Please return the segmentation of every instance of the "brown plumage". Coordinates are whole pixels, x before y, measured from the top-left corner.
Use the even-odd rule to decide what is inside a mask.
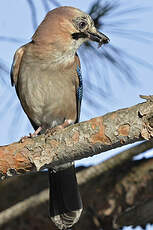
[[[34,34],[31,42],[23,46],[17,50],[13,61],[11,77],[12,85],[15,85],[17,94],[20,100],[22,107],[29,118],[35,130],[39,129],[39,131],[44,132],[49,128],[53,128],[62,125],[64,126],[78,122],[80,111],[81,98],[77,94],[80,82],[78,68],[80,69],[80,63],[79,58],[76,52],[80,45],[87,40],[97,41],[100,45],[108,42],[108,38],[104,35],[96,30],[93,21],[90,16],[75,8],[71,7],[61,7],[49,12]],[[82,209],[82,204],[79,192],[77,186],[76,178],[73,164],[70,163],[56,168],[56,173],[49,169],[50,193],[50,214],[52,219],[59,229],[67,229],[77,222],[80,216]]]

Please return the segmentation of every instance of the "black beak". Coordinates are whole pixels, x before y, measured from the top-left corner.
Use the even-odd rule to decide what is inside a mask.
[[[100,32],[96,30],[96,31],[93,32],[89,31],[87,33],[88,38],[92,41],[98,42],[99,43],[99,47],[101,47],[102,44],[107,44],[110,40],[107,36]]]
[[[107,36],[102,33],[98,31],[97,31],[95,27],[93,27],[91,31],[91,29],[87,31],[77,33],[73,33],[72,36],[73,39],[78,40],[80,38],[87,38],[92,41],[98,42],[99,43],[99,47],[103,46],[101,45],[103,44],[107,44],[110,40]]]

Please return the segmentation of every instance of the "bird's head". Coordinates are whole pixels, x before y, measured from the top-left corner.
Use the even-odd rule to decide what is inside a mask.
[[[52,50],[60,50],[64,52],[67,50],[73,50],[75,53],[76,51],[82,43],[88,40],[94,41],[99,43],[99,47],[101,45],[109,42],[109,38],[102,33],[97,30],[94,24],[94,22],[92,18],[87,14],[78,9],[72,7],[64,6],[65,7],[60,7],[53,10],[49,12],[48,13],[36,31],[32,38],[34,42],[44,44],[50,45],[52,46]]]

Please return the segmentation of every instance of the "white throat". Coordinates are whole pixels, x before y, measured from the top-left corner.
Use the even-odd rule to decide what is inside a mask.
[[[53,63],[63,64],[67,64],[73,61],[75,56],[75,54],[77,50],[81,45],[84,41],[84,39],[80,39],[78,40],[74,40],[69,48],[69,49],[64,52],[61,52],[63,53],[57,51],[56,54],[55,56],[54,54],[54,61]]]

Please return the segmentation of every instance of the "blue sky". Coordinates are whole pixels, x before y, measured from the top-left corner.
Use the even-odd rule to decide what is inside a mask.
[[[124,60],[133,67],[134,77],[135,81],[131,82],[122,74],[116,71],[107,63],[104,65],[100,59],[96,59],[96,55],[90,56],[88,58],[93,64],[92,68],[88,68],[88,72],[83,60],[83,57],[80,57],[82,61],[82,68],[84,83],[84,97],[81,112],[81,120],[86,120],[120,108],[131,106],[142,101],[139,97],[139,94],[147,95],[152,94],[153,76],[153,53],[153,28],[152,24],[153,20],[153,0],[130,0],[126,1],[120,0],[120,7],[113,13],[105,19],[104,23],[115,23],[116,27],[113,28],[113,30],[121,29],[123,33],[126,31],[133,30],[130,36],[135,39],[128,39],[124,37],[119,33],[114,33],[105,26],[103,31],[111,40],[111,44],[125,51],[132,56]],[[31,13],[26,0],[19,1],[19,0],[9,1],[11,0],[6,0],[0,2],[0,63],[3,63],[10,69],[15,50],[20,46],[28,42],[32,36],[34,29],[31,20]],[[10,84],[9,74],[5,74],[4,72],[0,72],[0,99],[1,103],[0,110],[0,125],[1,129],[0,136],[0,145],[4,145],[19,140],[21,136],[27,135],[29,132],[33,132],[32,128],[28,120],[21,107],[16,95],[15,90]],[[123,150],[126,147],[123,147],[94,157],[82,160],[80,164],[96,164],[99,160],[103,160],[110,156]],[[87,12],[90,6],[93,1],[89,0],[83,1],[68,1],[60,0],[60,5],[68,5],[77,7]],[[37,21],[39,25],[46,13],[41,0],[36,0],[35,4],[37,11]],[[140,1],[142,10],[137,13],[134,11],[130,14],[120,14],[121,10],[132,9],[136,7],[140,7]],[[20,40],[20,42],[12,42],[2,39],[2,36],[16,38]],[[133,61],[133,57],[139,57],[139,64]],[[106,95],[100,94],[100,91],[106,91]],[[50,9],[56,7],[50,3]],[[143,32],[148,32],[148,35],[143,36]],[[143,61],[147,63],[147,67],[143,65]],[[128,23],[123,24],[127,18]],[[83,47],[81,49],[80,55],[83,51]],[[97,86],[100,89],[97,93]],[[145,39],[143,43],[141,38]],[[142,33],[138,33],[138,31],[142,31]]]
[[[130,83],[124,74],[120,74],[111,68],[111,67],[107,62],[106,69],[101,60],[97,59],[95,55],[95,60],[94,69],[89,67],[88,72],[82,60],[82,69],[84,81],[84,95],[81,113],[81,120],[86,120],[93,117],[98,116],[117,109],[130,106],[143,101],[139,98],[139,94],[152,94],[153,70],[152,66],[146,67],[141,64],[135,63],[132,58],[126,59],[126,62],[131,65],[134,71],[134,76],[135,82]],[[136,56],[151,65],[153,61],[153,43],[151,39],[153,32],[152,22],[153,18],[153,2],[150,0],[141,0],[141,11],[120,15],[120,12],[140,6],[138,0],[133,1],[131,0],[127,2],[117,1],[121,3],[120,7],[115,12],[115,13],[107,17],[104,22],[107,23],[115,23],[121,30],[126,31],[133,30],[134,32],[130,35],[134,37],[138,35],[135,31],[149,32],[149,35],[141,36],[139,37],[145,37],[146,41],[142,42],[138,37],[137,40],[127,39],[120,35],[112,32],[106,26],[103,31],[108,35],[111,40],[111,44],[115,45],[134,57]],[[6,0],[1,3],[0,12],[0,38],[3,36],[8,37],[16,38],[21,42],[11,42],[6,40],[0,39],[0,58],[9,69],[10,69],[14,53],[16,49],[30,40],[34,31],[34,30],[31,20],[31,14],[29,6],[25,0],[23,1],[16,0],[12,1]],[[16,95],[15,90],[10,84],[9,74],[5,75],[2,71],[1,76],[3,80],[0,85],[0,97],[1,101],[0,114],[0,125],[3,132],[1,132],[0,144],[3,145],[16,141],[21,137],[33,131],[29,122],[21,107]],[[91,1],[82,1],[81,5],[79,1],[60,1],[61,5],[70,5],[81,9],[87,12],[91,5]],[[37,10],[37,22],[39,25],[46,13],[41,0],[37,0],[36,8]],[[107,158],[110,154],[114,154],[114,150],[100,156],[92,157],[90,163],[96,163],[100,159]],[[106,91],[106,97],[97,92],[97,87]],[[103,77],[104,67],[108,74]],[[120,26],[119,25],[125,22],[125,19],[130,21],[129,22]],[[86,159],[82,161],[88,164],[90,159]],[[54,8],[54,5],[50,5],[50,9]],[[89,84],[93,86],[89,91]],[[117,149],[115,152],[122,151]],[[82,47],[80,51],[84,52]],[[91,56],[88,57],[91,61]],[[96,73],[99,72],[100,76]]]
[[[81,120],[86,120],[95,116],[98,116],[117,109],[130,106],[143,101],[139,98],[139,94],[152,94],[153,71],[153,67],[146,68],[142,64],[138,64],[132,61],[132,57],[125,61],[133,66],[136,81],[131,84],[123,74],[119,75],[116,71],[112,70],[107,62],[107,76],[103,76],[103,71],[105,67],[98,58],[95,66],[87,72],[86,67],[82,61],[82,69],[84,81],[84,96],[81,113]],[[31,21],[31,15],[27,1],[12,1],[6,0],[1,3],[0,12],[0,38],[3,36],[17,38],[22,42],[13,42],[0,40],[0,61],[2,60],[6,66],[10,69],[14,53],[17,48],[23,44],[29,41],[34,31]],[[32,132],[32,128],[21,107],[16,95],[15,90],[10,84],[9,74],[5,75],[2,71],[1,75],[2,79],[0,86],[0,97],[1,101],[0,114],[0,125],[3,132],[1,132],[0,144],[2,145],[10,143],[17,140],[22,136]],[[116,22],[123,23],[125,19],[134,19],[130,24],[130,22],[122,26],[123,31],[132,29],[153,34],[152,20],[153,18],[153,2],[150,0],[145,1],[141,0],[141,7],[147,8],[138,13],[118,15],[119,12],[128,8],[134,8],[139,5],[137,0],[133,1],[131,0],[126,3],[122,4],[117,11],[105,20],[108,23]],[[145,42],[126,39],[119,35],[113,33],[104,27],[103,31],[110,37],[111,43],[125,51],[129,54],[142,59],[151,65],[153,61],[153,43],[151,40],[151,35],[144,37],[147,39]],[[61,5],[69,5],[80,8],[85,11],[88,11],[91,1],[82,2],[80,6],[80,1],[60,1]],[[42,6],[42,1],[38,0],[36,6],[37,12],[37,21],[39,25],[46,13]],[[105,90],[107,93],[106,97],[97,93],[96,87],[100,87],[101,91]],[[92,158],[91,162],[94,163],[95,159],[99,159],[99,156]],[[88,85],[93,85],[93,89],[88,90]],[[135,30],[131,36],[136,36]],[[50,9],[55,6],[50,5]],[[110,154],[106,153],[106,157]],[[99,70],[100,76],[97,73]],[[96,55],[94,59],[96,60]],[[80,57],[82,59],[81,54]],[[90,55],[89,58],[91,60]]]

